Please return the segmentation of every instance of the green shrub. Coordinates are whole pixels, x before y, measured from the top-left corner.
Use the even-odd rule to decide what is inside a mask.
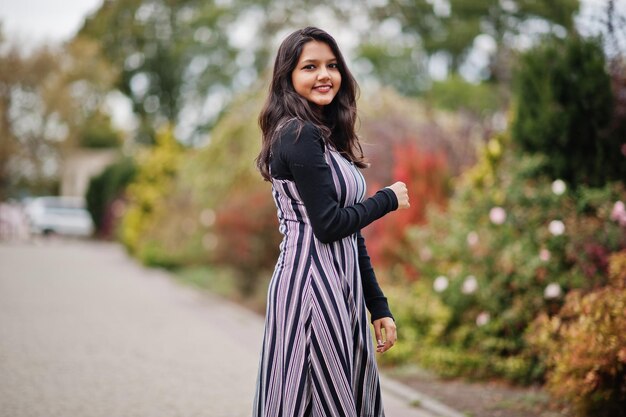
[[[397,364],[406,362],[414,359],[416,352],[420,355],[424,347],[434,344],[441,338],[447,327],[451,317],[451,311],[437,297],[433,297],[429,288],[421,280],[404,287],[391,287],[385,291],[394,315],[395,320],[399,325],[399,343],[383,355],[382,360],[385,364]]]
[[[165,128],[156,135],[157,144],[139,157],[138,170],[134,180],[127,188],[129,202],[122,221],[121,230],[121,240],[131,253],[137,254],[142,247],[146,233],[151,227],[161,227],[155,220],[165,209],[165,202],[173,190],[174,180],[179,168],[182,152],[182,148],[173,135],[171,128]]]
[[[570,37],[566,39],[551,38],[522,56],[514,93],[516,97],[516,111],[512,128],[513,137],[525,152],[544,154],[551,162],[543,166],[542,171],[554,179],[559,178],[576,187],[580,184],[592,186],[603,186],[607,181],[621,180],[626,177],[626,159],[622,153],[623,137],[620,131],[610,128],[614,109],[611,87],[611,78],[607,72],[601,41],[597,39],[586,39],[579,37]],[[620,118],[623,125],[624,114]]]
[[[179,267],[196,265],[204,263],[205,250],[202,240],[205,228],[201,223],[202,210],[193,195],[180,184],[180,180],[176,178],[172,182],[169,194],[163,197],[151,215],[149,224],[147,224],[142,235],[141,243],[137,250],[137,256],[143,263],[147,265],[171,269]]]
[[[626,407],[626,251],[611,255],[609,273],[609,285],[587,294],[581,291],[573,291],[568,294],[565,304],[559,313],[552,317],[542,313],[530,329],[527,336],[531,344],[544,359],[548,366],[547,385],[554,396],[572,405],[578,415],[592,417],[616,417],[622,415]]]
[[[275,264],[280,240],[276,219],[276,211],[268,184],[263,181],[254,164],[254,160],[260,148],[260,133],[257,122],[258,112],[265,94],[258,91],[239,97],[223,115],[211,133],[208,144],[201,148],[183,150],[168,129],[157,134],[156,145],[139,156],[138,173],[134,182],[128,187],[129,203],[124,218],[121,236],[124,243],[132,253],[148,265],[171,268],[199,265],[217,265],[237,270],[236,286],[246,296],[250,295]]]
[[[116,201],[122,198],[126,187],[133,179],[136,173],[136,166],[132,158],[124,158],[106,167],[99,175],[91,177],[86,195],[87,207],[94,221],[98,235],[102,237],[111,237],[115,226],[115,221],[116,217],[112,205]]]
[[[264,182],[253,162],[260,149],[261,144],[257,118],[266,93],[259,90],[240,96],[218,122],[212,132],[208,145],[189,158],[181,171],[179,191],[187,188],[203,212],[206,221],[198,227],[203,250],[201,262],[232,268],[235,272],[236,287],[244,297],[252,297],[254,292],[259,290],[264,278],[274,267],[278,254],[278,249],[281,238],[276,219],[276,209],[273,201],[269,183]]]

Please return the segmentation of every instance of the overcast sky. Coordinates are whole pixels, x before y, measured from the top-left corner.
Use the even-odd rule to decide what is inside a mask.
[[[0,20],[3,25],[3,31],[11,37],[17,36],[21,40],[36,43],[42,41],[60,42],[71,38],[81,26],[83,18],[88,14],[94,11],[102,4],[103,0],[0,0]],[[582,0],[583,5],[596,8],[605,4],[607,0]],[[617,6],[624,11],[626,0],[617,0]]]
[[[12,38],[17,37],[21,40],[28,42],[37,43],[43,41],[60,42],[71,38],[79,29],[85,16],[98,9],[104,0],[0,0],[0,18],[3,28],[3,32]]]

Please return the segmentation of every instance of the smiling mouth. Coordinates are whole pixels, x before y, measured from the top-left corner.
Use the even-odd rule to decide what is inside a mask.
[[[330,85],[323,85],[315,87],[314,86],[314,90],[316,90],[320,92],[327,92],[331,90],[332,88],[332,86]]]

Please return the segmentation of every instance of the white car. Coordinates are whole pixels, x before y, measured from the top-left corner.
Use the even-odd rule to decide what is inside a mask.
[[[31,233],[48,235],[54,234],[87,237],[92,235],[94,230],[94,225],[91,216],[87,210],[84,199],[77,197],[51,197],[36,197],[29,201],[25,209],[29,223]]]

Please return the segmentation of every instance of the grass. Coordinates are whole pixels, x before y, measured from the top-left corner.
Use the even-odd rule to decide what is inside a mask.
[[[496,402],[493,406],[494,409],[505,409],[531,412],[537,410],[538,408],[543,409],[547,408],[551,402],[549,395],[545,392],[530,392],[518,396]]]
[[[235,276],[233,272],[223,268],[219,268],[204,266],[195,266],[178,269],[173,271],[177,281],[187,285],[190,285],[230,299],[236,298],[238,295]]]
[[[177,269],[172,271],[175,279],[183,284],[192,286],[235,302],[251,310],[260,314],[264,314],[266,301],[267,288],[270,277],[266,274],[260,274],[255,278],[256,282],[255,289],[251,294],[244,295],[241,290],[241,278],[234,269],[225,267],[209,266],[195,266]]]
[[[421,407],[422,405],[421,401],[417,399],[415,399],[411,401],[409,405],[412,407],[417,408]]]

